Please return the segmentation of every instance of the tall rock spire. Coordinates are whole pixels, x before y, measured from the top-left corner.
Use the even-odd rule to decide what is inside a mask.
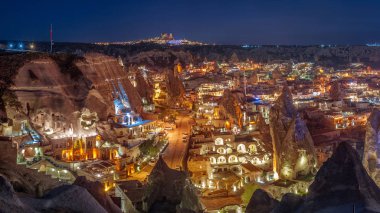
[[[365,145],[364,144],[363,160],[362,158],[363,165],[367,171],[375,180],[378,184],[379,186],[380,180],[379,164],[380,150],[379,138],[380,116],[380,110],[375,108],[372,112],[368,119],[366,126]]]
[[[305,175],[313,170],[316,164],[316,158],[313,141],[305,123],[298,113],[292,102],[292,95],[288,87],[285,85],[281,94],[270,111],[270,131],[272,138],[273,148],[274,152],[273,159],[273,170],[278,173],[281,178],[288,179],[293,179],[297,177],[297,175]]]

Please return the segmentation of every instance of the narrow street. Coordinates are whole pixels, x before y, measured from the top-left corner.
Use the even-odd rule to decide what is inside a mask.
[[[183,133],[190,133],[190,122],[191,118],[188,116],[179,115],[177,118],[177,128],[169,131],[168,132],[169,145],[166,149],[163,154],[163,158],[171,169],[178,169],[182,167],[182,162],[186,152],[187,144],[189,142],[183,142]]]
[[[190,126],[191,116],[178,115],[176,123],[177,123],[177,128],[168,131],[168,138],[169,142],[168,146],[162,154],[163,158],[169,167],[173,169],[178,169],[182,168],[182,161],[185,156],[188,142],[184,143],[182,137],[183,139],[183,133],[190,133]],[[141,181],[144,181],[150,173],[154,166],[148,164],[142,168],[140,172],[136,172],[127,179],[133,179]]]

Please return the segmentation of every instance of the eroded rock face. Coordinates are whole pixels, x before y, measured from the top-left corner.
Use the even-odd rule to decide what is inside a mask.
[[[259,191],[257,195],[252,197],[250,203],[247,207],[247,212],[273,212],[277,213],[294,212],[298,213],[307,212],[353,212],[354,208],[356,212],[379,212],[380,206],[380,190],[375,183],[367,173],[362,164],[358,153],[348,143],[342,142],[337,148],[332,156],[325,162],[317,173],[314,181],[310,186],[306,195],[302,197],[292,194],[288,194],[284,195],[280,203],[276,205],[276,201],[271,198],[265,192]]]
[[[95,53],[85,54],[85,63],[81,62],[76,64],[83,73],[93,84],[93,88],[103,99],[111,108],[111,113],[113,109],[112,101],[113,84],[117,87],[119,82],[125,90],[130,102],[132,109],[137,113],[141,114],[143,110],[141,97],[137,89],[133,86],[128,77],[128,71],[123,68],[118,62],[116,58],[111,57],[100,54]],[[91,108],[88,109],[92,110]]]
[[[28,212],[28,210],[26,206],[22,203],[16,195],[14,190],[11,184],[10,183],[4,176],[0,175],[0,211],[6,213],[20,212],[20,213],[24,212]],[[33,210],[29,211],[33,213]]]
[[[274,169],[282,179],[293,179],[300,175],[305,175],[312,171],[316,165],[316,158],[313,141],[305,123],[296,110],[292,102],[292,96],[290,90],[285,86],[281,94],[270,111],[270,131],[272,139],[274,154],[273,165]]]
[[[232,123],[239,125],[241,128],[242,124],[242,118],[243,114],[241,109],[240,106],[240,102],[238,98],[230,91],[229,90],[225,90],[222,98],[219,105],[220,105],[220,112],[227,118],[232,121],[234,122]]]
[[[169,168],[163,159],[160,157],[148,178],[148,183],[144,198],[144,211],[151,212],[185,212],[200,212],[202,208],[194,189],[187,178],[187,174],[185,172],[174,170]]]
[[[107,212],[87,190],[81,187],[74,185],[65,185],[54,189],[46,195],[40,199],[28,198],[23,198],[22,201],[33,209],[39,212],[88,212],[105,213]]]
[[[148,80],[147,74],[142,72],[141,70],[135,70],[135,75],[137,86],[136,86],[137,88],[136,89],[141,97],[146,99],[148,103],[152,103],[154,101],[152,100],[153,94],[153,87]],[[145,74],[145,78],[144,76]]]
[[[80,186],[86,189],[98,202],[107,212],[117,213],[121,213],[122,212],[120,208],[114,204],[110,197],[108,195],[104,190],[103,185],[99,182],[95,182],[89,181],[83,176],[78,176],[73,184],[74,185]]]
[[[167,87],[169,96],[174,100],[183,97],[185,90],[182,82],[179,78],[177,74],[179,74],[174,71],[174,69],[168,69],[166,70],[167,76]]]
[[[378,163],[378,160],[380,152],[379,134],[380,120],[380,110],[375,108],[372,112],[368,119],[366,126],[366,130],[364,150],[363,157],[363,164],[368,173],[376,180],[380,182]]]
[[[380,190],[365,170],[360,160],[358,153],[347,143],[341,143],[336,150],[330,159],[325,162],[318,172],[313,183],[309,186],[309,192],[306,196],[305,201],[299,211],[313,212],[314,210],[331,209],[344,209],[352,210],[354,203],[357,209],[357,212],[373,211],[375,212],[380,210]]]
[[[8,179],[1,175],[0,176],[0,211],[6,213],[41,212],[88,212],[105,213],[107,212],[90,194],[87,190],[81,187],[73,185],[68,185],[60,186],[52,190],[46,195],[40,199],[31,197],[18,197]]]
[[[257,189],[254,193],[248,204],[246,209],[246,213],[265,213],[270,212],[276,207],[279,205],[279,201],[278,201],[270,196],[268,193],[261,189]]]
[[[22,54],[12,56],[11,60],[19,61],[16,67],[12,67],[13,71],[4,76],[0,76],[8,79],[5,85],[6,87],[0,91],[11,91],[16,95],[19,102],[24,109],[28,108],[27,115],[32,115],[40,109],[49,109],[53,113],[59,113],[68,118],[73,112],[82,110],[82,108],[86,108],[97,113],[100,120],[106,120],[108,115],[114,113],[113,100],[112,94],[113,90],[112,83],[116,84],[120,83],[124,88],[129,98],[133,110],[138,113],[142,113],[143,109],[142,102],[142,98],[137,89],[145,89],[144,87],[134,88],[128,77],[128,71],[123,68],[118,62],[116,58],[94,53],[90,53],[82,57],[64,54],[49,55],[35,53],[32,58]],[[142,94],[150,94],[142,91]]]

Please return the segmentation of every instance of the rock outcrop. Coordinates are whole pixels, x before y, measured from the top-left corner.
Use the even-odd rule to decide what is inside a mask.
[[[380,190],[375,183],[367,173],[361,162],[359,155],[348,143],[342,142],[337,148],[332,156],[325,162],[317,173],[314,181],[310,186],[307,194],[302,197],[294,194],[288,194],[284,195],[280,203],[276,204],[276,202],[269,198],[267,192],[260,192],[261,196],[253,196],[247,208],[247,212],[252,212],[252,208],[256,212],[273,212],[277,213],[294,212],[298,213],[305,212],[380,212]],[[260,200],[258,197],[265,198]]]
[[[8,180],[5,176],[0,175],[0,212],[9,213],[23,213],[46,212],[91,212],[102,213],[111,212],[105,210],[91,195],[86,189],[75,185],[65,185],[57,187],[41,198],[35,198],[27,196],[19,197]]]
[[[99,182],[95,182],[89,181],[83,176],[78,176],[73,184],[74,185],[76,185],[85,188],[97,201],[107,212],[114,213],[121,213],[121,209],[117,206],[116,205],[105,191],[103,185]]]
[[[133,86],[128,77],[128,72],[119,64],[117,59],[115,58],[96,53],[85,54],[85,62],[78,63],[76,64],[83,73],[92,83],[95,94],[98,93],[108,105],[113,111],[112,100],[113,86],[115,85],[117,88],[119,82],[123,87],[129,99],[132,109],[136,112],[141,114],[143,110],[142,103],[142,99],[137,89]],[[141,89],[146,89],[144,88],[138,88]],[[92,110],[91,108],[88,109]]]
[[[22,201],[26,204],[32,209],[34,209],[39,212],[86,212],[105,213],[107,212],[91,195],[87,190],[81,187],[73,185],[64,185],[50,191],[49,193],[40,199],[28,198],[22,198]]]
[[[268,193],[261,189],[257,189],[252,196],[246,208],[246,213],[258,213],[271,212],[279,203],[280,202],[273,198],[268,194]]]
[[[366,128],[365,142],[363,156],[363,164],[368,173],[373,177],[378,184],[379,186],[380,182],[380,171],[378,163],[378,159],[380,158],[379,127],[380,129],[380,110],[376,108],[372,110],[372,112],[367,121]]]
[[[234,93],[229,90],[225,90],[222,98],[221,99],[219,104],[220,108],[220,114],[229,119],[231,123],[238,125],[240,127],[242,127],[242,119],[243,113],[242,113],[240,100],[238,98]]]
[[[179,78],[177,74],[174,70],[175,69],[167,69],[166,71],[167,77],[167,81],[166,81],[168,93],[171,98],[175,100],[178,99],[182,98],[185,93],[185,90],[182,82]]]
[[[338,81],[334,81],[331,86],[330,89],[329,94],[331,99],[335,101],[339,101],[342,100],[343,96],[344,96],[343,93],[340,82]]]
[[[152,103],[154,101],[152,100],[153,94],[153,87],[148,80],[149,79],[145,79],[141,72],[138,69],[135,75],[137,86],[137,88],[136,89],[141,97],[146,99],[148,103]]]
[[[83,56],[78,56],[67,54],[55,54],[51,55],[39,53],[31,54],[2,55],[0,66],[0,81],[1,82],[0,94],[5,104],[1,101],[0,111],[4,111],[6,104],[19,102],[24,109],[28,108],[28,114],[36,113],[40,109],[48,109],[53,113],[59,113],[69,118],[73,112],[86,108],[97,113],[101,120],[106,120],[109,114],[114,113],[113,100],[112,94],[114,89],[113,85],[122,85],[127,94],[133,110],[138,113],[142,113],[143,109],[141,95],[131,83],[128,77],[128,73],[118,62],[116,58],[111,57],[95,53],[90,53]],[[7,96],[9,100],[4,100],[6,98],[4,94],[13,94],[16,96]],[[141,90],[148,89],[143,86],[138,88]],[[7,63],[5,62],[12,59],[12,62]],[[151,94],[142,92],[140,93],[148,95]]]
[[[160,157],[148,178],[148,182],[144,198],[144,211],[151,212],[200,212],[202,208],[198,198],[195,193],[195,190],[192,185],[189,181],[185,172],[181,171],[174,170],[169,168],[163,159]]]
[[[296,110],[292,102],[292,96],[290,91],[286,85],[282,92],[282,93],[276,101],[274,105],[270,110],[270,131],[272,138],[273,148],[274,152],[273,167],[282,179],[293,179],[300,175],[305,175],[315,169],[316,163],[316,158],[313,141],[305,123]]]
[[[6,213],[19,213],[28,212],[28,207],[23,204],[17,196],[11,184],[10,183],[4,176],[0,175],[0,211]],[[36,211],[30,210],[30,212],[34,212]]]
[[[362,164],[358,154],[348,143],[341,143],[336,150],[330,159],[325,162],[318,172],[313,183],[309,186],[309,192],[306,197],[305,201],[299,210],[304,211],[309,211],[327,209],[335,210],[344,209],[351,210],[355,204],[356,210],[368,211],[372,211],[376,212],[380,210],[380,190],[371,178],[367,173]]]

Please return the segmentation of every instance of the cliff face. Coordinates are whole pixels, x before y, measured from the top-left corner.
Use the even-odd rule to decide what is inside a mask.
[[[113,107],[112,102],[112,98],[113,86],[114,84],[117,88],[119,81],[127,93],[131,105],[134,111],[141,113],[143,109],[140,95],[137,91],[137,89],[133,86],[128,78],[128,73],[118,62],[116,58],[106,56],[101,54],[92,53],[90,54],[86,54],[85,57],[86,61],[84,62],[77,63],[78,68],[82,71],[83,75],[91,81],[96,95],[96,93],[100,94],[109,106]]]
[[[88,97],[91,85],[81,73],[75,78],[73,78],[69,75],[63,73],[58,65],[52,58],[43,58],[34,60],[27,63],[19,69],[18,69],[12,85],[11,90],[14,91],[18,99],[24,108],[28,104],[32,109],[49,108],[67,115],[85,106],[86,98]]]
[[[13,185],[12,191],[14,189],[16,192],[25,193],[33,195],[38,191],[44,193],[52,189],[61,185],[63,183],[56,179],[52,179],[51,177],[39,172],[35,170],[30,169],[22,165],[17,164],[17,152],[16,148],[8,141],[0,141],[0,148],[1,152],[0,157],[0,174]]]
[[[368,173],[378,182],[378,185],[380,182],[380,174],[378,166],[378,160],[380,152],[379,138],[380,116],[380,110],[375,108],[372,112],[367,121],[366,128],[365,142],[363,156],[363,164]]]
[[[136,73],[135,77],[136,77],[137,88],[136,89],[141,97],[146,99],[148,103],[152,103],[154,101],[152,100],[153,94],[153,87],[148,80],[149,79],[145,79],[141,72],[142,71],[137,70]]]
[[[341,143],[337,148],[331,158],[324,163],[316,175],[314,182],[310,186],[307,194],[302,197],[292,194],[285,194],[279,204],[265,192],[261,192],[261,197],[268,197],[265,199],[258,199],[257,196],[252,196],[250,204],[247,208],[247,212],[273,212],[277,213],[294,212],[354,212],[378,212],[380,208],[380,190],[365,170],[360,160],[358,153],[347,143]]]
[[[288,88],[285,86],[281,94],[270,111],[270,131],[272,139],[274,154],[273,167],[280,177],[286,179],[291,179],[295,178],[299,175],[305,175],[312,171],[316,164],[316,158],[313,141],[305,123],[299,115],[292,102],[292,96]]]
[[[29,108],[32,113],[36,113],[38,109],[47,108],[53,113],[58,112],[68,117],[75,111],[79,111],[84,107],[96,112],[101,120],[105,120],[109,114],[114,112],[112,93],[113,91],[113,84],[117,86],[119,82],[124,88],[130,100],[131,106],[136,112],[141,113],[143,109],[140,95],[137,91],[137,88],[133,87],[127,75],[128,74],[118,62],[115,58],[99,54],[88,54],[83,57],[68,55],[57,55],[37,54],[32,57],[28,57],[22,54],[8,58],[19,62],[11,68],[13,69],[9,75],[2,75],[0,80],[8,80],[4,89],[0,90],[4,100],[3,91],[10,91],[14,93],[24,109]],[[1,66],[2,72],[7,70],[7,66]]]

